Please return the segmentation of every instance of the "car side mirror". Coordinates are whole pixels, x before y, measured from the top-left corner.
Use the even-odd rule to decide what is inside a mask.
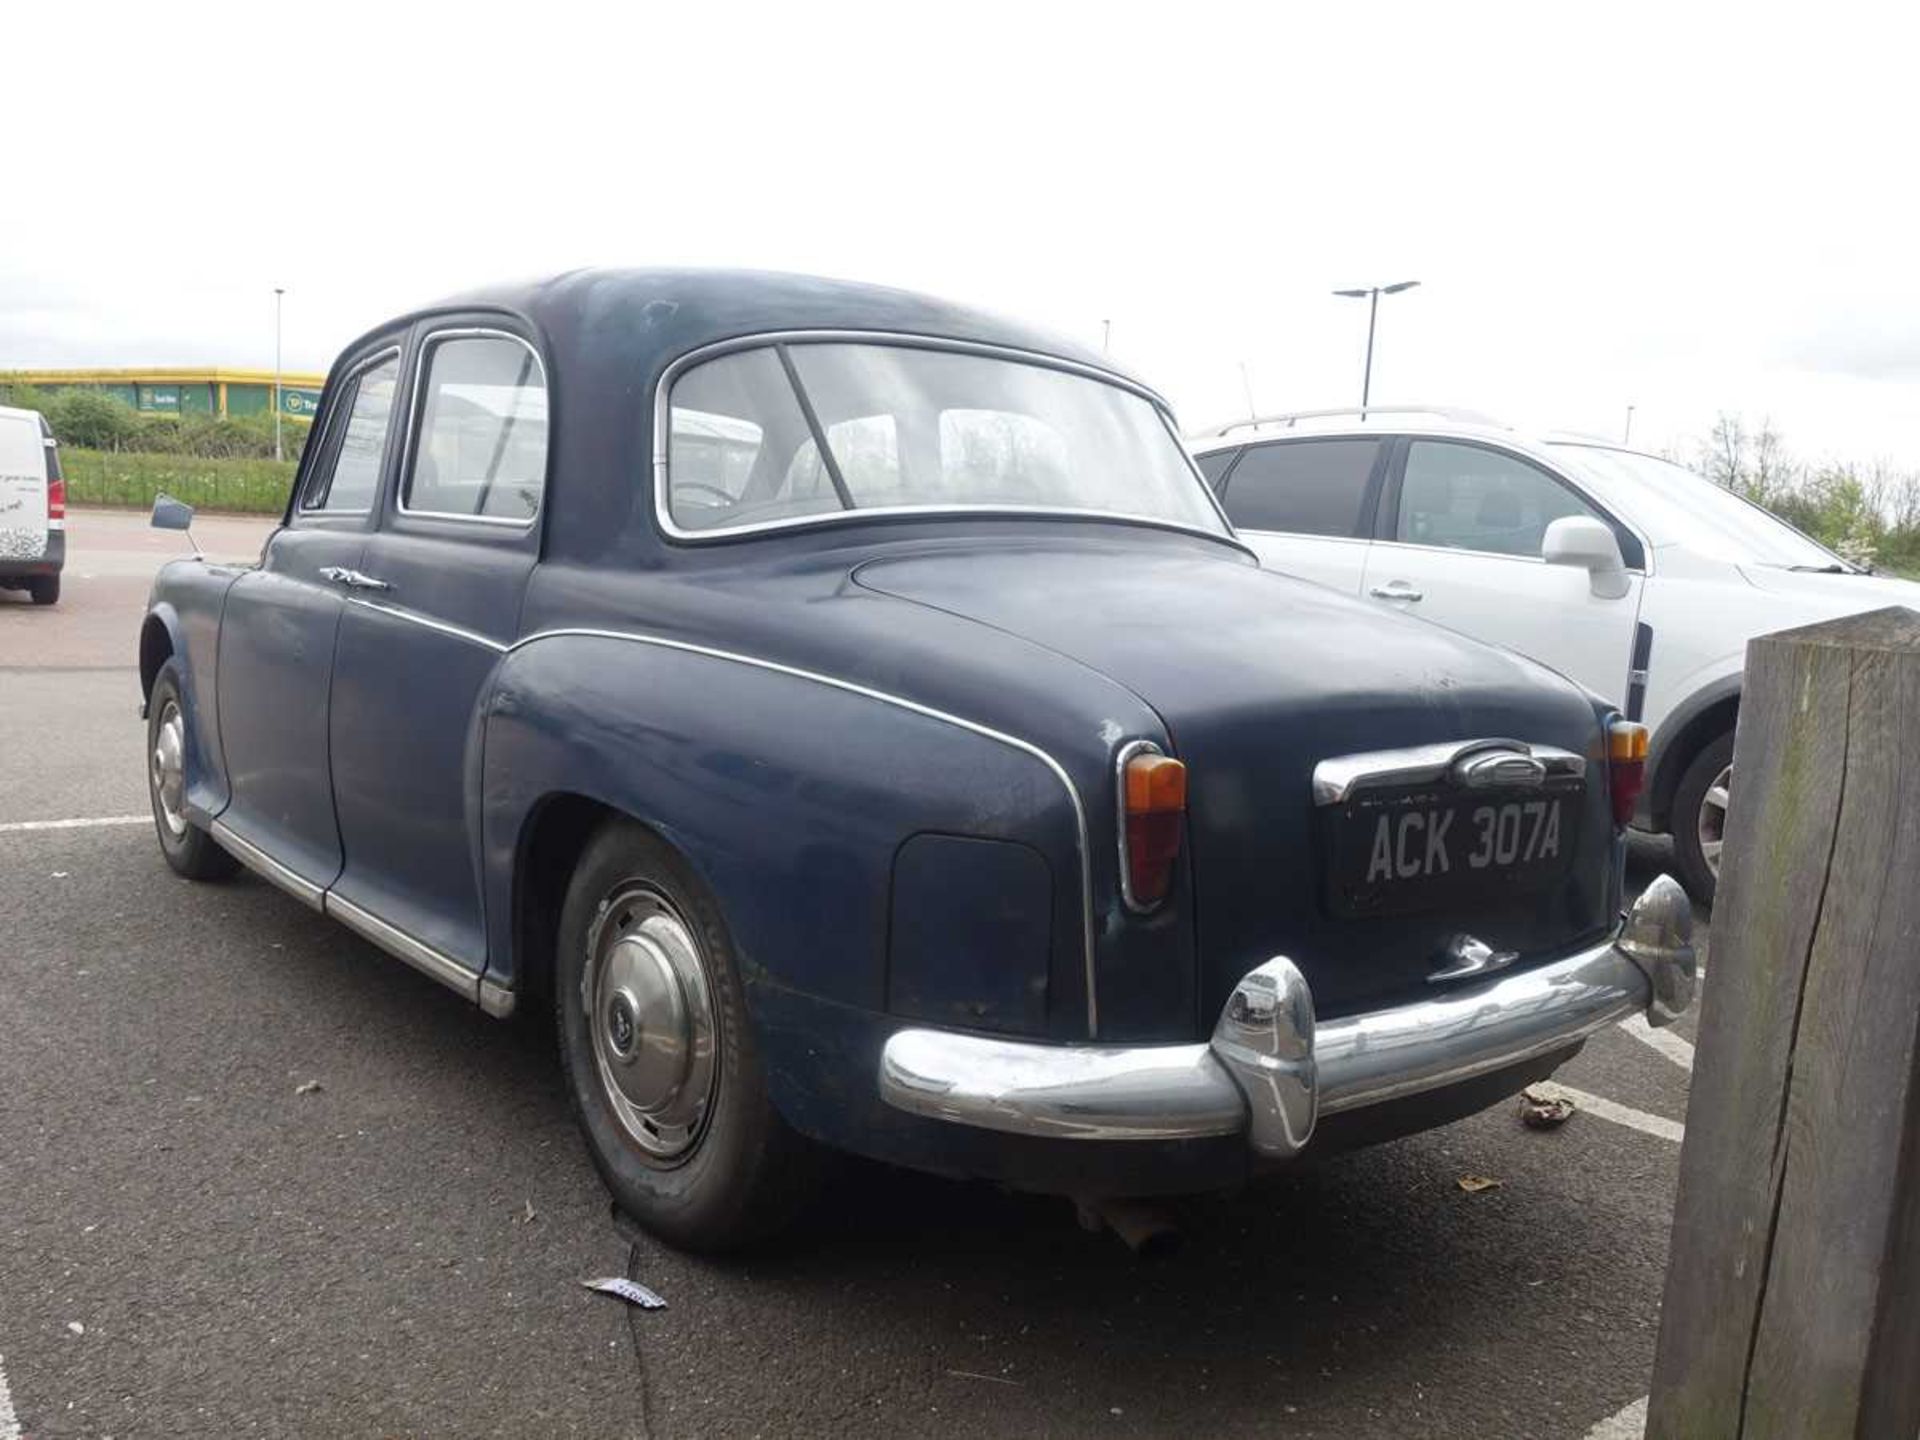
[[[1569,516],[1553,521],[1545,531],[1541,556],[1546,563],[1584,568],[1589,572],[1592,593],[1598,598],[1617,599],[1628,595],[1630,587],[1617,537],[1609,526],[1591,516]]]
[[[185,532],[199,554],[198,542],[191,536],[191,527],[195,512],[192,506],[161,491],[155,498],[150,523],[153,528]]]

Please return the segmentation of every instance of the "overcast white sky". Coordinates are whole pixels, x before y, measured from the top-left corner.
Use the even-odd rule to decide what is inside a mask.
[[[436,16],[403,4],[159,5],[21,6],[4,21],[8,152],[0,206],[0,365],[272,364],[272,286],[286,285],[286,368],[323,370],[345,340],[403,307],[485,280],[599,263],[753,265],[884,281],[983,304],[1098,343],[1111,319],[1113,354],[1172,397],[1188,427],[1242,411],[1241,361],[1263,410],[1357,401],[1366,308],[1329,290],[1417,277],[1422,288],[1382,302],[1374,397],[1464,404],[1530,423],[1617,433],[1632,403],[1636,443],[1691,445],[1721,408],[1770,417],[1800,453],[1920,466],[1920,263],[1916,263],[1914,7],[1803,6],[1777,21],[1756,6],[1042,4],[740,5],[466,4]]]

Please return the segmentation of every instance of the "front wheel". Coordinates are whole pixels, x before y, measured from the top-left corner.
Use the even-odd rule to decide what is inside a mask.
[[[184,762],[187,746],[187,730],[177,660],[169,659],[161,667],[149,695],[147,748],[150,801],[158,842],[169,865],[180,874],[194,880],[214,880],[229,877],[239,865],[209,834],[188,820],[185,801]]]
[[[691,1250],[728,1250],[765,1238],[785,1225],[809,1196],[819,1170],[816,1148],[789,1128],[772,1107],[728,933],[718,906],[684,862],[645,827],[623,819],[609,821],[593,836],[576,868],[561,915],[554,992],[558,1038],[573,1106],[595,1164],[621,1208],[662,1239]]]
[[[1713,741],[1694,758],[1683,774],[1675,793],[1670,823],[1675,847],[1675,861],[1685,888],[1696,901],[1711,906],[1715,896],[1725,840],[1732,779],[1734,736],[1730,733]]]

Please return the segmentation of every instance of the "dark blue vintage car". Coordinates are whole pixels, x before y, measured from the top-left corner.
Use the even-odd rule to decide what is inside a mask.
[[[1623,827],[1638,788],[1645,733],[1578,688],[1519,658],[1261,570],[1214,505],[1159,397],[1097,356],[989,316],[885,289],[777,275],[666,272],[584,273],[473,294],[396,319],[353,345],[334,367],[287,513],[254,568],[181,561],[160,572],[140,639],[156,832],[174,869],[207,880],[243,864],[497,1015],[547,999],[588,1147],[621,1205],[682,1245],[721,1248],[768,1232],[804,1197],[822,1147],[1097,1200],[1224,1187],[1300,1155],[1444,1122],[1553,1071],[1599,1026],[1635,1012],[1670,1020],[1692,996],[1691,912],[1664,878],[1622,920]]]

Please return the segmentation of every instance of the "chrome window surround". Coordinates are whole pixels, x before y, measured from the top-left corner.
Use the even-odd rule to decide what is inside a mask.
[[[1008,747],[1037,760],[1054,775],[1064,789],[1074,817],[1080,873],[1082,939],[1089,1039],[1098,1037],[1097,980],[1089,829],[1086,810],[1080,792],[1064,766],[1051,754],[1032,743],[968,719],[858,683],[753,656],[661,636],[591,628],[562,628],[539,631],[509,644],[394,607],[352,597],[348,602],[506,654],[546,639],[568,637],[607,639],[695,654],[783,674],[887,704],[959,728]],[[284,886],[290,876],[301,898],[321,909],[320,892],[251,845],[252,854],[279,873],[261,872]],[[216,821],[216,831],[225,832]]]
[[[1412,785],[1440,780],[1457,761],[1481,751],[1505,749],[1519,752],[1543,763],[1548,776],[1585,778],[1588,763],[1586,758],[1560,748],[1505,739],[1482,739],[1439,743],[1331,757],[1316,763],[1312,778],[1314,805],[1323,807],[1344,803],[1356,789],[1389,785]]]
[[[357,382],[361,376],[389,360],[398,361],[403,351],[398,344],[375,353],[350,369],[341,379],[341,389],[349,380]],[[333,509],[307,504],[308,496],[303,492],[293,513],[295,517],[364,517],[371,512],[371,506],[354,509]],[[330,409],[325,430],[316,438],[320,448],[313,450],[317,463],[335,434],[336,427],[351,422],[350,405],[349,414],[342,420],[337,407]],[[333,478],[333,468],[330,463],[327,476],[329,491]],[[315,446],[316,437],[309,435],[308,448]],[[396,393],[400,376],[396,366]],[[384,467],[386,449],[383,443],[382,458]],[[378,483],[374,494],[378,498]]]
[[[1149,914],[1157,910],[1165,900],[1143,903],[1136,898],[1131,885],[1128,840],[1128,818],[1126,784],[1126,769],[1134,757],[1145,754],[1160,755],[1165,753],[1158,744],[1147,740],[1135,740],[1122,745],[1115,756],[1114,771],[1116,783],[1116,819],[1119,886],[1123,901],[1128,910],[1137,914]]]
[[[408,517],[482,524],[499,528],[525,531],[537,524],[544,506],[551,471],[551,432],[550,428],[543,458],[540,503],[533,514],[525,519],[413,509],[406,503],[415,461],[420,418],[426,399],[422,386],[427,374],[427,362],[436,344],[449,339],[472,338],[499,338],[519,343],[533,358],[551,417],[551,390],[544,361],[537,348],[522,335],[496,327],[457,325],[428,331],[421,338],[414,364],[400,474],[395,496],[396,513]]]
[[[902,516],[947,516],[997,518],[1046,517],[1118,521],[1153,526],[1216,540],[1244,550],[1218,500],[1199,471],[1173,423],[1166,402],[1154,392],[1114,372],[1040,352],[986,343],[900,332],[824,329],[763,332],[710,343],[676,358],[665,370],[655,388],[652,451],[654,516],[664,535],[688,543],[722,541],[749,535]],[[1157,517],[1105,510],[1039,506],[978,506],[925,505],[881,506],[788,517],[740,525],[688,530],[672,518],[668,480],[671,433],[671,387],[681,374],[703,362],[743,350],[807,343],[835,343],[906,347],[995,358],[1090,378],[1127,391],[1150,403],[1192,478],[1224,527],[1218,532]]]

